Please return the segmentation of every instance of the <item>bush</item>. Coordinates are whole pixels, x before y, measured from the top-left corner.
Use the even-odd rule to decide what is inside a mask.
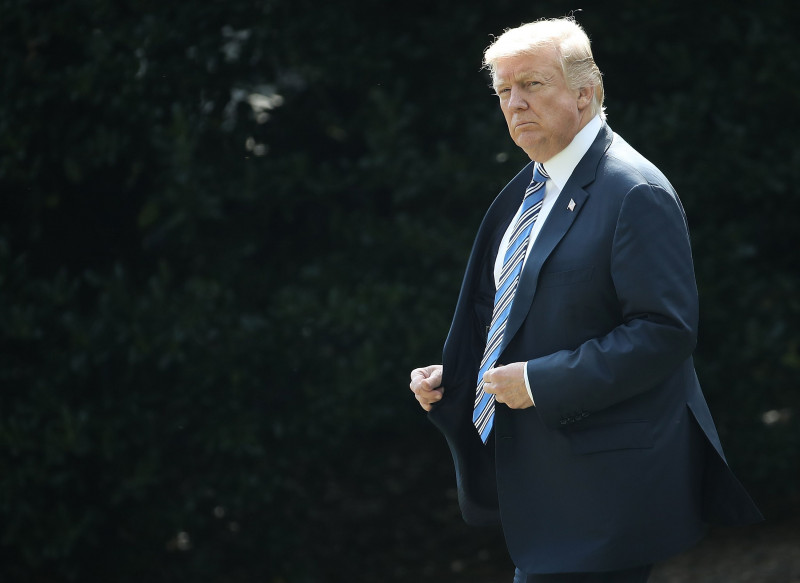
[[[8,0],[0,4],[0,49],[4,64],[0,95],[0,558],[3,581],[207,581],[441,580],[434,566],[437,544],[469,544],[458,529],[448,452],[405,389],[410,368],[438,360],[473,235],[489,201],[525,161],[509,139],[478,63],[491,34],[532,17],[503,2],[491,7],[444,3],[377,14],[354,2],[311,7],[302,1],[192,5],[71,0],[47,11],[30,2]],[[690,215],[703,312],[697,360],[703,384],[735,470],[760,497],[797,494],[798,419],[798,277],[792,263],[798,204],[790,192],[798,171],[777,98],[795,92],[792,32],[775,1],[749,8],[621,2],[612,20],[605,10],[578,14],[593,38],[606,85],[611,125],[673,178]],[[564,14],[558,2],[551,2],[545,15]],[[721,64],[710,56],[736,54]]]

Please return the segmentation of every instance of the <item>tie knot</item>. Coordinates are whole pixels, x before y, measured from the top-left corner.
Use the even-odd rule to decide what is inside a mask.
[[[549,179],[549,176],[544,168],[543,164],[537,162],[534,167],[533,176],[533,180],[536,182],[544,182]]]

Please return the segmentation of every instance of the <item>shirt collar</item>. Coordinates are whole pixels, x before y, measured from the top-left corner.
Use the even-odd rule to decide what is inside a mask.
[[[563,188],[577,165],[589,149],[596,138],[602,126],[602,121],[597,114],[585,127],[581,129],[566,148],[554,156],[544,164],[546,171],[559,190]]]

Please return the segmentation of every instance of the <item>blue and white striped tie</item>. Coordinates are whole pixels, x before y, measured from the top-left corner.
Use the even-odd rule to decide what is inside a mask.
[[[495,297],[493,313],[486,346],[478,375],[473,417],[473,423],[485,444],[493,427],[495,403],[495,396],[484,392],[483,374],[494,366],[497,360],[511,306],[518,284],[528,246],[531,230],[540,212],[545,190],[545,182],[549,178],[543,166],[536,162],[534,169],[533,179],[525,193],[521,213],[509,240]]]

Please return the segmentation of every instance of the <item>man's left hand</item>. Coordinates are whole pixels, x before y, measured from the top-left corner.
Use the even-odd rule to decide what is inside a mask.
[[[496,402],[503,403],[513,409],[524,409],[534,405],[528,393],[524,378],[525,362],[518,362],[507,365],[495,367],[484,373],[484,391],[495,395]]]

